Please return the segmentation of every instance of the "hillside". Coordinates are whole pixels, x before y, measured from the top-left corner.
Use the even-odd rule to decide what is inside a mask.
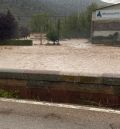
[[[39,13],[41,12],[45,12],[54,13],[45,5],[43,5],[45,4],[37,0],[0,0],[0,12],[4,12],[4,13],[9,9],[14,15],[19,22],[19,23],[23,24],[28,22],[33,14]]]
[[[93,3],[97,3],[99,7],[100,6],[104,6],[109,4],[104,2],[103,2],[100,0],[43,0],[44,1],[44,4],[53,8],[51,9],[58,15],[68,15],[72,13],[80,11],[80,12],[85,10],[89,5]],[[39,0],[37,1],[43,1],[41,0]]]
[[[93,2],[95,2],[100,6],[102,6],[106,4],[107,3],[102,2],[99,0],[0,0],[0,12],[6,12],[8,8],[14,15],[15,15],[17,20],[22,24],[27,23],[30,19],[32,15],[38,13],[42,12],[46,12],[50,14],[51,15],[69,15],[75,12],[82,11],[84,11],[88,5],[89,5]]]

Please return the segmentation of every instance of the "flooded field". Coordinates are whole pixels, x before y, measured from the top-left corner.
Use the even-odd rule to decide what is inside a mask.
[[[120,73],[120,48],[118,47],[104,46],[97,46],[92,44],[85,39],[72,39],[70,40],[65,40],[60,42],[61,46],[56,45],[56,46],[51,45],[49,46],[43,45],[39,45],[39,41],[37,40],[34,41],[34,45],[32,46],[0,46],[0,68],[18,69],[22,69],[43,70],[51,70],[65,72],[83,73],[88,74],[98,74],[100,75],[106,73],[116,74]]]

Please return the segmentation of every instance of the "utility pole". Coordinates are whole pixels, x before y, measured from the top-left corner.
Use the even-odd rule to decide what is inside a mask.
[[[59,45],[60,37],[60,25],[61,23],[59,18],[58,21],[57,25],[58,33],[58,43]]]

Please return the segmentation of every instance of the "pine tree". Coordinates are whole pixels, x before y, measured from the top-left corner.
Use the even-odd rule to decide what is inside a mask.
[[[0,14],[0,40],[5,40],[15,38],[17,34],[17,30],[18,26],[16,21],[14,17],[9,10],[8,10],[7,14]]]

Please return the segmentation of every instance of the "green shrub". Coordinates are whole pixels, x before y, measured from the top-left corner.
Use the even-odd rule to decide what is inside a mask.
[[[59,39],[58,33],[55,31],[49,31],[46,36],[47,36],[47,39],[51,41],[55,44],[55,41],[56,43]]]
[[[4,90],[0,90],[0,97],[11,98],[18,98],[18,92],[16,91],[9,91],[9,92]]]
[[[32,46],[32,40],[3,40],[5,41],[0,41],[0,45],[9,45],[12,46],[10,45],[17,46]]]

